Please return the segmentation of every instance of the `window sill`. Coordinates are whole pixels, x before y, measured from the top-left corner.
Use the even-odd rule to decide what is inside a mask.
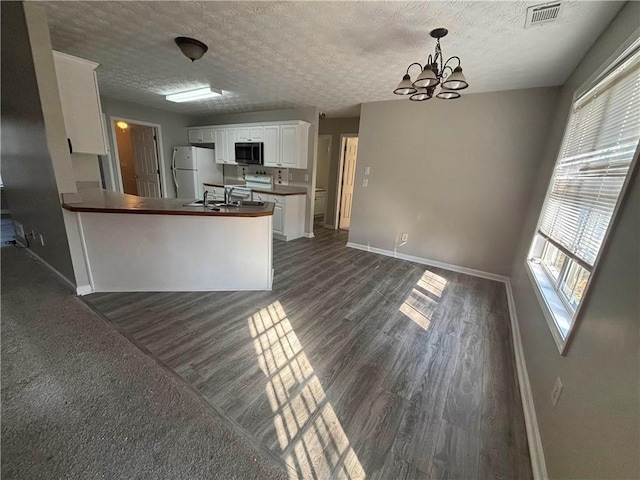
[[[532,261],[526,260],[526,269],[532,282],[536,296],[552,334],[552,336],[561,355],[564,354],[566,344],[573,318],[572,314],[563,303],[555,289],[540,265]]]

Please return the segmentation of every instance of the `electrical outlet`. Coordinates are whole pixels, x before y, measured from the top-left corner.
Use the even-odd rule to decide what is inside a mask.
[[[293,180],[293,174],[291,173],[289,173],[289,180]]]
[[[368,179],[364,178],[366,179],[363,179],[363,183],[362,184],[364,188],[368,187]]]
[[[403,242],[407,242],[408,240],[408,233],[402,233],[401,240]]]
[[[308,182],[309,180],[309,176],[307,173],[304,178],[305,178],[305,182]]]
[[[563,389],[563,385],[559,376],[557,378],[554,384],[551,394],[551,400],[554,407],[557,405],[560,396]]]
[[[370,174],[370,167],[368,166],[366,166],[364,170],[364,175],[368,175],[367,176]]]
[[[42,246],[44,246],[45,245],[43,235],[41,234],[39,234],[39,239]]]

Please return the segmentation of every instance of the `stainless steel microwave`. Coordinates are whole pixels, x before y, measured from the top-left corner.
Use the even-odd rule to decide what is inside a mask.
[[[263,165],[264,161],[263,154],[263,142],[252,142],[250,143],[235,143],[235,157],[237,163],[247,165]]]

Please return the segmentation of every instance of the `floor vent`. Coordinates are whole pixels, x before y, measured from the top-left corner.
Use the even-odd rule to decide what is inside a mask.
[[[553,2],[551,3],[540,4],[528,8],[526,17],[525,28],[553,22],[558,18],[561,10],[562,2]]]

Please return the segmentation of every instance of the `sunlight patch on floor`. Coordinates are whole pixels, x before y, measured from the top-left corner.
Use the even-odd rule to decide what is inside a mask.
[[[363,479],[366,475],[324,391],[280,302],[275,302],[249,317],[248,322],[260,368],[268,379],[266,391],[270,405],[274,413],[274,420],[280,448],[284,452],[286,461],[297,469],[303,478],[327,478],[333,474],[336,478]]]
[[[425,330],[429,328],[433,314],[447,282],[443,277],[426,270],[420,279],[399,308],[400,312],[413,321],[419,326]]]

